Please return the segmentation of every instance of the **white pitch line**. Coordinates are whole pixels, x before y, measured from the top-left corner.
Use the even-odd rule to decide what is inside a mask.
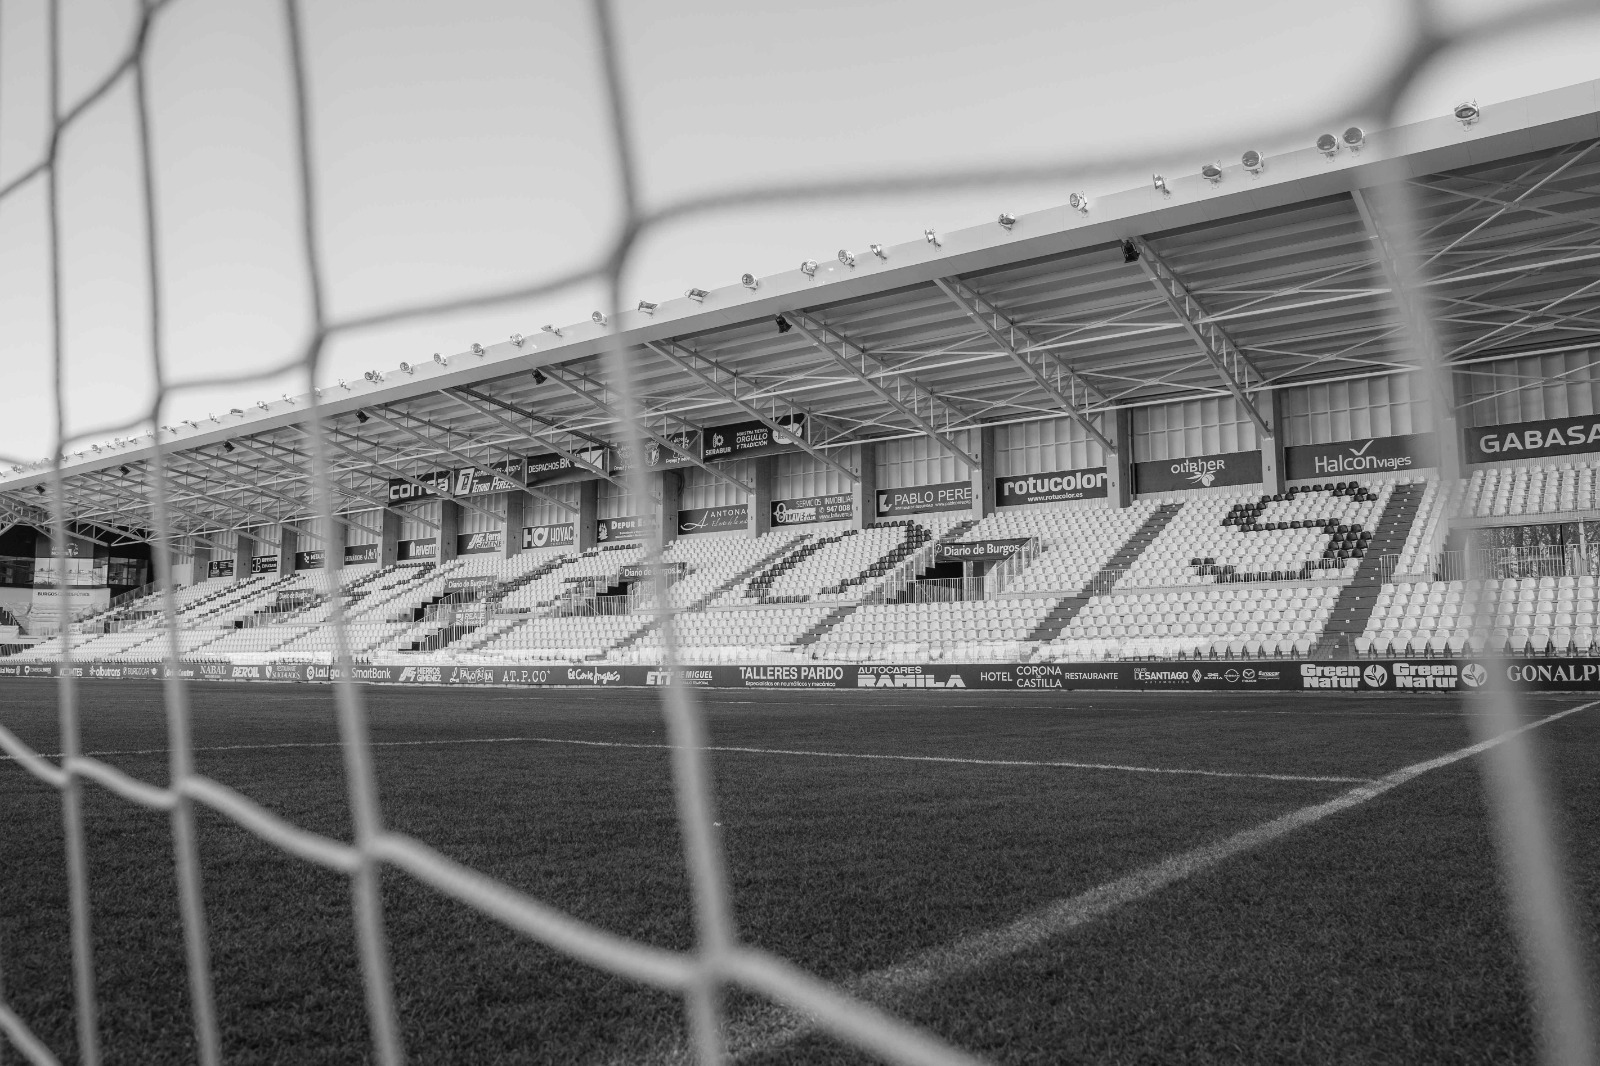
[[[1368,776],[1301,775],[1061,761],[997,760],[935,756],[760,748],[737,746],[710,746],[703,750],[717,753],[846,759],[920,762],[940,764],[1024,768],[1065,769],[1313,783],[1363,783],[1373,781]],[[675,746],[659,743],[601,741],[531,736],[489,738],[465,738],[380,742],[369,742],[370,748],[397,747],[525,743],[607,748],[671,751]],[[340,741],[262,744],[196,746],[194,752],[217,752],[340,747]],[[91,757],[169,754],[169,748],[90,751],[84,754]],[[60,753],[47,753],[45,758],[60,758]]]
[[[1600,704],[1600,699],[1575,706],[1461,749],[1399,769],[1320,803],[1312,804],[1233,835],[1159,861],[1110,882],[1044,906],[998,928],[976,933],[841,983],[845,992],[881,1006],[1004,960],[1071,931],[1128,904],[1137,902],[1185,879],[1204,872],[1237,855],[1275,841],[1296,830],[1371,801],[1421,775],[1475,756],[1519,735]],[[730,1025],[728,1043],[737,1058],[773,1049],[812,1030],[810,1020],[776,1007],[765,1007]],[[654,1061],[680,1061],[680,1049],[662,1049]]]

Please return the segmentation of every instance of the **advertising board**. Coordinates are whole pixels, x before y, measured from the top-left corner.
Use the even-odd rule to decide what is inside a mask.
[[[1481,427],[1464,431],[1464,455],[1467,462],[1476,463],[1600,451],[1600,415],[1588,415]]]
[[[748,527],[749,508],[746,503],[728,506],[704,508],[694,508],[679,510],[677,517],[677,530],[680,535],[738,530],[744,530]]]
[[[208,578],[230,577],[235,576],[235,561],[232,557],[222,559],[215,559],[208,562],[207,571]]]
[[[325,564],[325,550],[318,549],[307,551],[297,551],[294,555],[294,566],[297,571],[301,570],[322,569]]]
[[[601,519],[596,522],[596,539],[599,544],[636,540],[645,536],[652,523],[648,516],[629,516],[607,519]]]
[[[252,575],[275,574],[279,571],[279,559],[277,554],[262,556],[253,556],[250,561],[250,571]]]
[[[572,545],[576,540],[576,525],[571,522],[527,527],[522,528],[522,548],[527,549]]]
[[[380,560],[380,544],[364,544],[362,545],[347,545],[344,551],[344,561],[345,565],[376,563]]]
[[[1419,433],[1289,447],[1285,449],[1285,476],[1292,480],[1301,480],[1398,471],[1438,465],[1438,440],[1434,433]]]
[[[774,500],[771,505],[771,522],[773,526],[785,526],[849,520],[854,516],[853,494],[845,493],[784,500]]]
[[[707,461],[718,460],[734,460],[795,450],[795,438],[806,440],[807,420],[804,413],[796,413],[772,418],[785,431],[776,433],[764,422],[751,420],[704,428],[705,439],[702,458]]]
[[[960,481],[892,489],[879,489],[876,494],[876,517],[895,517],[918,513],[953,511],[970,509],[973,501],[972,484],[966,481]]]
[[[1136,493],[1148,493],[1236,485],[1256,484],[1262,482],[1262,457],[1260,451],[1253,450],[1188,457],[1179,459],[1139,462],[1134,464],[1134,483]]]
[[[398,542],[397,559],[403,561],[426,559],[434,559],[438,557],[438,542],[436,538],[421,538],[423,539],[403,540]]]
[[[994,478],[994,503],[998,507],[1050,502],[1058,502],[1107,497],[1109,480],[1107,469],[1101,467],[1001,477]]]
[[[989,562],[1006,559],[1017,552],[1027,543],[1029,538],[1001,538],[939,544],[937,555],[938,562]]]
[[[457,535],[457,555],[498,553],[502,551],[504,546],[504,534],[502,529]]]
[[[391,503],[447,495],[464,497],[511,490],[517,486],[503,474],[521,481],[525,465],[524,459],[516,458],[486,464],[495,476],[473,467],[463,467],[430,471],[416,476],[414,481],[403,478],[389,478],[388,483],[388,498]]]

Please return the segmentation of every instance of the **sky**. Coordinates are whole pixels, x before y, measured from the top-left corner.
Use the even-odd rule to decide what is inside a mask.
[[[875,0],[617,0],[615,8],[644,205],[741,185],[1129,151],[1140,164],[1087,179],[791,204],[703,215],[652,231],[631,259],[623,305],[778,272],[875,241],[889,244],[1064,202],[1069,192],[1110,193],[1253,147],[1269,153],[1302,146],[1257,136],[1354,97],[1397,56],[1412,29],[1406,6],[1389,0],[1147,2]],[[582,0],[333,0],[302,3],[328,316],[338,319],[498,289],[590,263],[615,236],[621,214],[592,11]],[[282,2],[262,0],[175,0],[158,19],[148,54],[158,212],[164,355],[169,381],[248,376],[285,363],[304,347],[312,319],[299,228],[292,100]],[[153,398],[149,291],[131,85],[126,80],[66,131],[58,150],[66,436],[85,442],[128,433],[108,427],[147,415]],[[55,438],[46,184],[36,179],[0,202],[0,456],[25,461],[47,455]],[[1452,50],[1423,71],[1400,102],[1401,122],[1441,115],[1465,97],[1489,104],[1600,77],[1600,16]],[[325,355],[323,382],[586,318],[605,298],[594,286],[340,336]],[[48,142],[46,0],[0,0],[0,186],[42,157]],[[63,100],[79,100],[127,47],[136,1],[62,0]],[[307,391],[301,373],[171,393],[163,422]],[[1507,0],[1457,0],[1440,5],[1456,23],[1527,5]],[[1198,139],[1216,147],[1199,158],[1166,147]]]

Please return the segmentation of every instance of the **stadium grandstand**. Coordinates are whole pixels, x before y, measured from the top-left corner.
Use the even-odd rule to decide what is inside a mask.
[[[0,473],[0,640],[11,664],[57,663],[65,624],[76,662],[137,665],[169,657],[152,552],[170,552],[184,660],[306,672],[333,662],[329,607],[341,599],[355,658],[396,678],[442,678],[406,668],[569,668],[565,680],[663,662],[658,604],[675,609],[677,659],[684,667],[913,669],[927,666],[1592,654],[1600,637],[1600,82],[1392,129],[1337,131],[1298,151],[1153,180],[1150,186],[901,243],[840,250],[834,259],[562,325],[340,381],[318,395],[339,500],[332,526],[316,517],[307,395],[262,402],[71,454],[63,465],[69,544],[53,544],[47,463]],[[1420,312],[1398,280],[1414,272],[1432,325],[1422,334],[1451,371],[1452,395],[1441,395],[1403,325]],[[642,455],[624,445],[622,402],[604,348],[616,336],[644,410]],[[159,446],[170,482],[171,538],[155,537],[150,463]],[[660,570],[647,565],[640,537],[657,528],[666,546]],[[648,470],[648,496],[629,493],[627,472]]]

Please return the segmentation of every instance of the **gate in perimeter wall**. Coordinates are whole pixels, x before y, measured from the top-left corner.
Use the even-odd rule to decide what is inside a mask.
[[[1203,690],[1474,691],[1488,684],[1491,670],[1501,671],[1510,687],[1523,692],[1600,691],[1600,657],[1546,658],[1514,657],[1495,661],[1463,659],[1287,660],[1256,662],[1134,662],[913,665],[797,664],[663,668],[643,666],[585,665],[507,666],[493,665],[355,665],[352,678],[368,684],[526,687],[659,687],[673,682],[704,688],[831,689],[878,688],[1048,690]],[[150,681],[177,674],[186,679],[231,682],[328,682],[339,676],[337,667],[313,664],[237,664],[221,660],[167,664],[86,663],[0,663],[0,678],[55,678],[68,668],[77,678]]]

